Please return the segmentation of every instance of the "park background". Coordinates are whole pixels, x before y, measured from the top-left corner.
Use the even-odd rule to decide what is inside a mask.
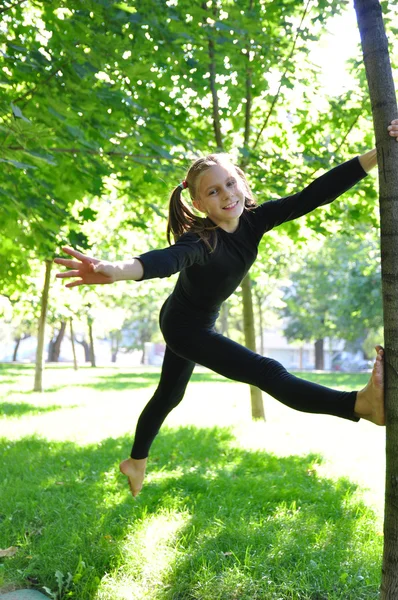
[[[35,373],[34,365],[2,364],[2,448],[5,467],[1,506],[1,546],[19,548],[13,557],[4,557],[0,573],[5,586],[29,584],[60,598],[377,598],[383,494],[383,432],[361,422],[358,426],[292,413],[264,396],[266,423],[251,422],[248,389],[199,369],[182,406],[169,418],[167,429],[154,448],[154,466],[146,494],[133,506],[117,475],[117,459],[127,453],[135,421],[155,385],[159,369],[127,366],[140,360],[144,345],[162,343],[157,322],[159,309],[176,278],[93,289],[66,290],[51,271],[51,261],[65,243],[112,261],[164,246],[168,196],[196,155],[224,149],[244,168],[260,203],[295,191],[329,168],[374,146],[372,122],[353,6],[337,1],[242,2],[67,2],[7,1],[1,9],[1,73],[0,296],[1,360],[23,357],[23,344],[35,339],[45,304],[49,367]],[[278,328],[295,348],[313,349],[314,358],[290,366],[329,367],[321,360],[330,343],[337,349],[372,357],[372,347],[382,336],[377,178],[373,174],[336,202],[265,236],[250,281],[258,351],[267,350],[267,330]],[[218,329],[241,343],[246,339],[241,306],[246,302],[240,290],[224,305]],[[107,366],[87,369],[81,355],[79,370],[56,364],[71,325],[89,363]],[[360,374],[305,374],[334,387],[357,389],[368,377]],[[382,1],[393,67],[397,66],[396,5]],[[47,505],[45,498],[56,484],[60,488]],[[109,349],[96,360],[96,346]],[[41,391],[31,392],[39,376]],[[54,469],[61,460],[63,477]]]

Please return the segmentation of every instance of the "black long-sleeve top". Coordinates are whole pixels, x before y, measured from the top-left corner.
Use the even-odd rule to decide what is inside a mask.
[[[149,251],[137,257],[143,265],[144,273],[142,280],[167,276],[180,272],[174,291],[172,295],[180,307],[184,306],[189,310],[193,309],[208,313],[216,313],[220,306],[237,288],[257,257],[259,243],[264,233],[283,223],[300,217],[323,205],[330,203],[367,175],[357,157],[334,168],[314,181],[300,192],[277,200],[266,202],[253,209],[244,211],[240,218],[238,228],[231,234],[220,228],[216,229],[217,243],[215,250],[211,252],[197,234],[188,232],[182,235],[174,245],[160,250]]]

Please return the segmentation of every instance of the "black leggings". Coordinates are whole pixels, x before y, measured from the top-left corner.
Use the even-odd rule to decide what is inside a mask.
[[[153,396],[144,409],[138,421],[131,457],[135,459],[147,458],[151,445],[163,422],[171,410],[179,404],[182,399],[196,362],[232,380],[254,385],[289,407],[305,412],[332,415],[356,421],[354,410],[357,392],[342,392],[303,380],[288,373],[284,367],[275,360],[259,355],[218,333],[214,329],[215,316],[201,319],[184,316],[176,307],[170,308],[167,301],[161,312],[161,328],[167,344],[159,384]]]

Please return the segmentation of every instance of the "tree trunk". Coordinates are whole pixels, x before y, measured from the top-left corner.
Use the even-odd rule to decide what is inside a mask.
[[[315,345],[315,369],[318,370],[324,370],[324,338],[316,340]]]
[[[115,332],[114,334],[110,333],[111,345],[111,362],[116,364],[119,347],[120,336],[119,332]]]
[[[73,327],[73,320],[71,316],[70,319],[70,336],[72,348],[73,358],[74,366],[74,370],[76,370],[78,369],[76,353],[75,343]]]
[[[227,336],[227,338],[229,334],[228,331],[228,304],[226,300],[222,305],[221,308],[220,329],[221,334]]]
[[[213,125],[215,139],[218,151],[223,151],[223,144],[220,118],[218,96],[216,84],[216,74],[215,49],[215,45],[211,33],[210,33],[208,37],[209,70],[210,72],[210,86],[212,97]],[[213,7],[212,15],[216,21],[217,18],[216,7],[214,5]],[[202,5],[203,10],[208,11],[207,3],[205,1]]]
[[[21,336],[15,339],[14,338],[15,343],[12,362],[16,362],[17,360],[17,355],[21,340],[22,340],[22,338]]]
[[[257,300],[258,314],[259,321],[260,341],[260,354],[263,355],[264,353],[264,328],[263,309],[262,304],[263,296],[258,289],[257,287],[255,290],[255,295]]]
[[[82,345],[84,351],[85,361],[86,362],[90,362],[90,348],[88,342],[84,339],[86,338],[82,338],[82,340],[78,340],[76,337],[75,340],[78,344]]]
[[[55,339],[51,340],[48,355],[48,362],[58,362],[59,360],[61,346],[64,336],[66,328],[66,321],[62,321],[61,326]]]
[[[52,264],[52,261],[46,259],[45,264],[46,267],[45,272],[45,280],[41,300],[41,312],[39,320],[37,349],[36,354],[35,378],[34,383],[34,391],[43,392],[42,381],[42,376],[44,365],[44,351],[45,329],[50,281],[50,276]]]
[[[89,315],[88,319],[88,323],[89,339],[90,342],[89,347],[89,353],[91,365],[92,367],[96,367],[95,352],[94,348],[93,327],[93,320]]]
[[[251,281],[249,275],[246,275],[241,285],[242,289],[243,307],[244,331],[246,347],[255,352],[256,350],[255,335],[253,306],[251,288]],[[265,416],[261,389],[251,385],[250,387],[252,414],[253,419],[260,419],[265,420]]]
[[[398,143],[387,134],[387,127],[392,119],[396,119],[398,115],[396,98],[381,8],[379,0],[355,0],[355,6],[360,33],[373,114],[379,171],[381,235],[382,280],[385,350],[386,453],[386,481],[384,535],[384,550],[382,571],[381,600],[396,600],[398,596],[398,399],[397,395],[398,383],[398,355],[396,349],[398,330],[398,149]]]

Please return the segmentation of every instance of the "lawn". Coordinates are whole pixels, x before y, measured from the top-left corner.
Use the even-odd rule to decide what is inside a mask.
[[[81,368],[76,372],[64,366],[46,368],[44,394],[33,393],[33,366],[0,365],[0,548],[16,547],[15,555],[0,559],[0,590],[32,586],[56,600],[71,598],[82,600],[355,600],[378,598],[381,565],[384,470],[384,430],[365,422],[353,423],[330,417],[297,413],[264,396],[267,422],[251,422],[248,387],[203,370],[194,373],[183,403],[172,413],[153,446],[146,485],[136,501],[130,495],[124,478],[118,471],[118,462],[129,455],[136,418],[154,390],[158,377],[158,369]],[[366,374],[303,374],[314,381],[343,389],[358,389],[368,380]]]

